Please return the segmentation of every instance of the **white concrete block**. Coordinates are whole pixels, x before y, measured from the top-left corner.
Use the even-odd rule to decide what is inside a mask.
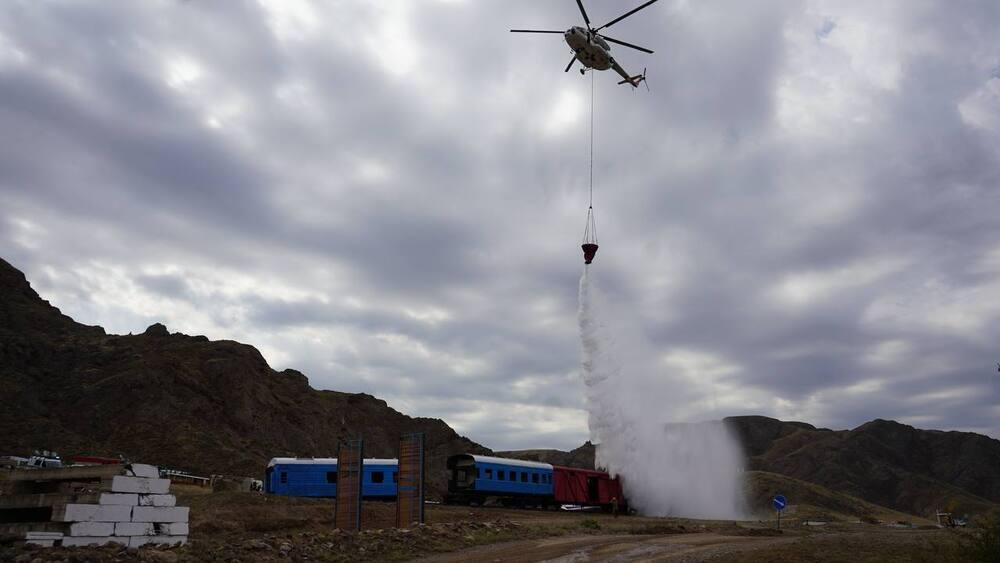
[[[111,491],[125,493],[160,494],[167,494],[169,490],[170,479],[163,479],[123,476],[114,476],[111,480]]]
[[[63,534],[60,532],[44,532],[30,531],[25,534],[26,545],[30,545],[42,547],[53,547],[56,541],[59,541],[63,539]]]
[[[159,471],[156,466],[144,464],[131,464],[131,468],[132,472],[136,477],[153,478],[155,479],[160,477]]]
[[[137,506],[132,509],[132,522],[188,522],[189,518],[189,507],[155,507]]]
[[[94,537],[101,536],[108,536],[114,534],[116,524],[111,522],[76,522],[70,524],[68,536],[75,536]]]
[[[128,541],[128,538],[118,538],[111,536],[101,536],[97,537],[64,537],[62,541],[62,546],[67,547],[97,545],[104,545],[108,543],[117,543],[127,545]]]
[[[155,535],[156,531],[152,522],[129,522],[127,523],[119,523],[115,524],[114,535],[119,536],[136,536]]]
[[[104,505],[121,505],[134,506],[139,504],[139,495],[134,493],[102,493],[99,498],[99,504]]]
[[[48,532],[30,531],[25,534],[25,539],[62,539],[64,535],[62,532]]]
[[[65,522],[126,522],[131,521],[133,507],[120,505],[66,504],[61,509],[53,510],[52,521]]]
[[[185,522],[176,522],[172,523],[153,523],[155,535],[163,535],[176,536],[181,535],[185,536],[189,534],[189,524]]]
[[[173,495],[139,495],[138,501],[138,505],[143,506],[158,506],[171,507],[176,505],[176,497]]]
[[[128,539],[128,547],[140,547],[144,545],[153,544],[183,545],[187,543],[187,536],[133,536]],[[127,538],[119,538],[121,541]]]
[[[56,540],[50,539],[27,539],[24,544],[28,545],[42,547],[53,547]]]

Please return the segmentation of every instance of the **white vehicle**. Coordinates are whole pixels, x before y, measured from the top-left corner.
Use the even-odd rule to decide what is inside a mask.
[[[633,76],[629,75],[624,69],[611,55],[609,42],[652,54],[652,50],[612,38],[599,32],[645,8],[659,0],[651,0],[597,28],[591,27],[590,21],[581,0],[576,1],[587,27],[575,26],[565,31],[514,29],[509,31],[517,33],[539,33],[562,34],[566,42],[573,51],[573,57],[565,69],[567,73],[576,61],[580,61],[585,68],[580,69],[581,74],[585,73],[586,68],[598,70],[605,70],[612,69],[624,79],[617,84],[628,84],[635,88],[645,80],[645,68],[642,74]]]
[[[562,511],[581,512],[598,512],[604,509],[599,506],[587,506],[571,504],[563,504],[559,506]]]
[[[35,468],[62,467],[62,461],[56,452],[42,451],[36,451],[30,457],[10,456],[0,457],[0,467],[23,468]]]
[[[52,452],[45,450],[40,451],[35,451],[33,455],[28,459],[28,467],[43,468],[62,467],[63,465],[62,460],[56,452]]]

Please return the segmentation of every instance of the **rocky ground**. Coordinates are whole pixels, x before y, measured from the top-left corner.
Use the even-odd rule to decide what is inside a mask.
[[[792,519],[781,532],[771,528],[771,522],[724,522],[582,513],[427,505],[427,524],[407,529],[392,529],[395,507],[392,503],[372,502],[364,505],[364,531],[355,534],[334,530],[331,500],[286,498],[231,492],[182,495],[181,502],[192,507],[191,544],[177,548],[147,548],[127,550],[119,547],[34,549],[16,545],[0,546],[0,560],[21,563],[61,561],[71,562],[122,561],[174,562],[215,561],[515,561],[676,561],[763,562],[768,561],[937,562],[964,561],[959,551],[960,533],[923,526],[907,529],[845,521],[810,527]]]

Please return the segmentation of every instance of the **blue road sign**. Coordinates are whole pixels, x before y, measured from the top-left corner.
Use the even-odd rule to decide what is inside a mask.
[[[782,495],[777,495],[773,497],[772,501],[773,507],[778,511],[784,510],[787,505],[787,499]]]

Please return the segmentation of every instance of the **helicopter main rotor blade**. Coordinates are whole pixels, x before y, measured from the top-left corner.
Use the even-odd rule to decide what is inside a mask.
[[[560,34],[564,34],[566,31],[544,30],[537,30],[515,29],[511,29],[510,32],[519,33],[541,33]]]
[[[635,49],[646,53],[653,54],[654,52],[652,50],[632,44],[612,38],[602,34],[597,34],[601,37],[610,42],[614,43]]]
[[[575,52],[573,56],[573,57],[565,69],[564,72],[568,72],[575,62],[576,62],[577,58],[577,54]],[[1000,366],[1000,364],[997,365]]]
[[[620,16],[593,31],[599,31],[602,29],[609,27],[618,22],[624,19],[645,8],[659,0],[649,0],[649,1],[630,11]]]
[[[588,16],[583,5],[582,0],[576,0],[577,3],[582,15],[585,22],[589,29],[591,26],[590,21]]]

